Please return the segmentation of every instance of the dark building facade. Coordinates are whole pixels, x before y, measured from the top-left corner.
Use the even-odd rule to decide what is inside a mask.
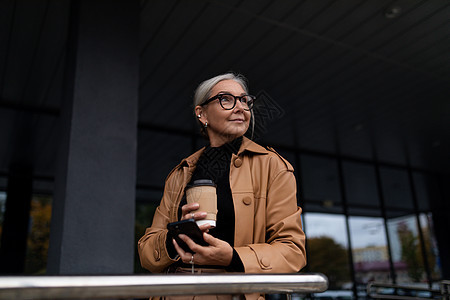
[[[0,3],[0,143],[0,197],[2,222],[0,260],[1,274],[129,274],[143,271],[135,262],[136,239],[151,222],[153,212],[161,197],[165,177],[180,160],[205,144],[193,117],[191,101],[196,84],[210,77],[228,71],[243,73],[249,80],[250,90],[259,98],[255,104],[256,130],[253,138],[260,144],[272,146],[294,165],[298,184],[298,202],[304,211],[303,225],[308,238],[308,265],[303,271],[322,272],[328,275],[332,289],[356,288],[372,281],[430,284],[450,276],[450,245],[448,238],[450,207],[450,83],[447,25],[450,8],[446,1],[328,1],[213,1],[199,0],[177,1],[50,1],[5,0]],[[36,252],[47,261],[43,268],[34,256]],[[39,244],[41,232],[47,232],[47,242]],[[341,255],[323,252],[326,247]]]

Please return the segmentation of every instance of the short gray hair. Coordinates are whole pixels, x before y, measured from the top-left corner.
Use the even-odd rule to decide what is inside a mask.
[[[247,81],[243,75],[239,74],[230,73],[226,73],[214,77],[204,81],[198,86],[195,92],[194,97],[194,102],[193,100],[194,107],[201,104],[212,96],[211,91],[216,84],[222,81],[227,80],[233,80],[240,84],[246,93],[248,94],[248,90]]]

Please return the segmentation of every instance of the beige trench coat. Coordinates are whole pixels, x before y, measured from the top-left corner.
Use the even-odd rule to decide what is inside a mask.
[[[234,247],[243,263],[246,273],[290,273],[297,272],[306,265],[305,246],[305,236],[301,226],[301,208],[297,206],[296,189],[296,183],[292,166],[283,158],[271,148],[265,148],[244,137],[242,144],[237,154],[232,154],[230,169],[230,183],[235,212],[235,234]],[[142,266],[154,273],[161,272],[176,261],[169,257],[166,247],[167,224],[178,220],[178,209],[186,186],[190,180],[197,162],[204,150],[203,148],[182,161],[179,165],[175,167],[166,179],[164,192],[161,202],[154,215],[152,226],[147,229],[144,236],[138,241],[138,249]]]

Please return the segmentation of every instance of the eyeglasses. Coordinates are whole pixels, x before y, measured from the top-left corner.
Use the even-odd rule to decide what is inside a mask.
[[[244,110],[248,111],[252,109],[254,102],[256,99],[256,97],[251,95],[234,96],[234,95],[226,93],[222,94],[219,94],[207,100],[201,104],[199,105],[201,106],[205,105],[217,99],[218,99],[220,104],[222,108],[226,110],[230,110],[234,108],[236,105],[237,100],[239,100],[244,109]]]

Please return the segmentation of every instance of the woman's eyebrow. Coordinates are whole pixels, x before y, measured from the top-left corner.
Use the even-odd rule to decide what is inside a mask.
[[[228,91],[220,91],[216,94],[229,94],[234,95],[232,92]],[[240,96],[244,95],[248,95],[247,94],[245,91],[241,93]]]

